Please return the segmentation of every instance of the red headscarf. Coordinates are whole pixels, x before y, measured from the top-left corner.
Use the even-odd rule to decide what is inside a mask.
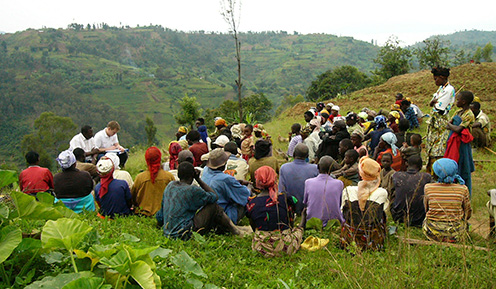
[[[101,199],[107,192],[108,194],[108,188],[109,184],[113,181],[113,177],[114,167],[113,163],[110,158],[104,156],[98,161],[97,166],[97,171],[99,172],[100,176],[100,183],[99,198]]]
[[[169,166],[170,170],[174,170],[177,169],[178,165],[178,160],[177,162],[179,152],[182,150],[181,145],[177,142],[171,142],[169,146],[169,156],[170,154],[169,162]]]
[[[161,168],[161,154],[160,150],[156,147],[152,147],[148,148],[145,154],[145,157],[148,168],[151,177],[151,181],[153,184],[158,173]]]
[[[276,181],[277,175],[274,169],[268,166],[263,166],[258,169],[255,172],[256,186],[259,188],[267,188],[269,191],[269,195],[272,200],[276,203],[278,203],[278,186]]]

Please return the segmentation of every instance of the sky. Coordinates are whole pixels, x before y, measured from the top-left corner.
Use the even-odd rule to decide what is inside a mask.
[[[400,40],[402,45],[410,45],[423,40],[433,35],[453,33],[459,31],[475,29],[489,31],[496,30],[496,1],[467,0],[439,1],[424,0],[404,1],[378,0],[374,1],[356,0],[341,1],[329,0],[245,0],[241,2],[239,27],[242,32],[278,31],[282,30],[291,33],[295,31],[305,34],[312,33],[322,33],[351,37],[369,42],[373,39],[380,45],[384,44],[390,36],[394,35]],[[128,25],[132,27],[154,24],[183,31],[199,31],[228,32],[228,26],[220,14],[221,8],[221,0],[164,0],[159,1],[137,0],[132,1],[126,0],[84,0],[80,1],[62,0],[0,0],[0,32],[12,33],[30,28],[66,28],[69,23],[91,24],[104,22],[112,26]]]

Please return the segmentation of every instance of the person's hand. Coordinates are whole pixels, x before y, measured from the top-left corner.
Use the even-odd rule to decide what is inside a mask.
[[[403,142],[402,146],[405,148],[409,147],[407,146],[409,145],[405,142]]]
[[[195,168],[194,179],[197,181],[200,179],[201,171]]]
[[[238,182],[242,185],[247,186],[253,183],[250,182],[245,180],[238,180]]]
[[[429,105],[432,107],[437,103],[437,100],[435,99],[433,99],[430,103]]]

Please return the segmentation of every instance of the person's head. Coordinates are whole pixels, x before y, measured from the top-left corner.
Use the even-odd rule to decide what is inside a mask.
[[[353,132],[350,137],[350,139],[355,147],[360,147],[362,144],[363,136],[364,135],[358,132]]]
[[[196,127],[199,128],[197,127],[201,126],[205,124],[205,122],[204,118],[198,118],[195,123]]]
[[[180,126],[177,131],[176,134],[177,139],[178,139],[183,136],[187,134],[188,133],[188,129],[184,126]]]
[[[182,163],[183,162],[188,162],[192,164],[194,163],[194,157],[191,151],[187,150],[181,150],[177,156],[177,160],[178,164]]]
[[[451,159],[446,158],[442,158],[434,162],[432,169],[438,178],[438,182],[443,183],[449,184],[457,182],[464,186],[465,182],[458,173],[458,166],[457,162]]]
[[[380,148],[384,149],[393,148],[393,151],[396,151],[396,145],[397,139],[395,134],[391,132],[387,132],[380,137],[380,141],[379,144]]]
[[[386,153],[382,155],[381,161],[381,165],[383,169],[388,170],[390,169],[393,161],[393,157],[392,154],[388,153]]]
[[[346,151],[344,157],[344,163],[348,165],[352,165],[356,163],[357,162],[359,158],[359,154],[356,150],[352,149],[350,149]]]
[[[93,131],[91,126],[87,125],[86,125],[82,127],[81,130],[82,135],[86,138],[84,139],[89,139],[93,137],[94,136]]]
[[[338,148],[339,154],[343,156],[347,150],[354,149],[354,147],[353,143],[350,139],[346,138],[347,139],[344,139],[339,142],[339,146]]]
[[[158,174],[159,170],[163,169],[162,168],[161,163],[161,157],[162,155],[160,150],[156,147],[150,147],[146,150],[145,154],[145,158],[147,165],[151,178],[151,182],[154,183],[155,179]]]
[[[308,123],[314,118],[314,114],[310,111],[306,111],[304,114],[304,118],[307,123]]]
[[[228,152],[233,155],[237,155],[238,153],[238,148],[236,143],[234,142],[227,142],[224,147],[224,151]]]
[[[200,141],[201,137],[200,133],[196,130],[191,130],[186,136],[186,140],[187,140],[189,145],[191,145]]]
[[[33,151],[29,151],[25,156],[26,162],[30,165],[38,165],[39,161],[39,154],[37,152]]]
[[[301,135],[303,140],[304,140],[311,134],[313,130],[312,128],[308,126],[308,127],[303,128],[301,131]]]
[[[230,141],[228,137],[224,135],[219,135],[221,136],[218,136],[213,144],[214,144],[216,148],[224,148],[225,145]]]
[[[257,138],[261,138],[262,137],[263,125],[259,124],[256,124],[254,127],[254,133]]]
[[[241,129],[240,125],[238,123],[237,125],[233,125],[230,130],[232,138],[237,139],[241,139],[244,132]]]
[[[462,108],[468,108],[472,102],[474,98],[474,96],[472,92],[470,91],[463,91],[459,93],[458,94],[456,100],[456,106]]]
[[[110,121],[107,125],[106,132],[108,136],[112,136],[116,134],[120,129],[120,126],[118,122],[116,121]]]
[[[249,136],[251,136],[253,132],[253,126],[250,124],[246,124],[244,128],[244,135],[248,137]]]
[[[113,163],[115,169],[120,169],[120,160],[116,153],[106,153],[105,156],[106,157],[110,159]]]
[[[434,80],[436,85],[439,86],[445,85],[447,83],[449,75],[450,75],[450,69],[446,68],[439,67],[436,67],[432,68],[431,72],[433,75]]]
[[[363,123],[367,121],[368,117],[368,114],[367,113],[362,111],[363,112],[361,112],[357,114],[359,123]]]
[[[192,184],[195,174],[195,169],[192,163],[188,162],[183,162],[181,163],[180,163],[177,170],[178,177],[182,183]]]
[[[220,118],[219,120],[218,118],[215,122],[215,127],[219,130],[227,126],[226,123],[226,121],[224,119]]]
[[[420,146],[422,142],[422,138],[420,134],[412,134],[410,137],[410,144],[413,146]]]
[[[355,125],[358,121],[358,115],[355,113],[349,113],[346,117],[346,124],[347,126],[351,126]]]
[[[68,150],[65,150],[58,155],[57,159],[56,159],[59,165],[61,166],[62,170],[66,170],[70,168],[75,167],[76,163],[76,158],[72,151]]]
[[[336,116],[340,115],[339,114],[340,109],[339,106],[335,105],[331,107],[331,112],[330,110],[331,115]]]
[[[405,111],[410,107],[411,103],[410,101],[405,99],[406,100],[402,100],[400,107],[402,111]]]
[[[408,168],[411,169],[415,169],[416,171],[420,171],[422,168],[422,158],[419,156],[421,155],[411,155],[407,160]]]
[[[395,97],[397,101],[398,100],[402,100],[404,96],[402,95],[404,94],[398,93],[397,93]]]
[[[299,134],[301,130],[301,125],[299,123],[295,123],[291,126],[291,130],[292,134]]]
[[[79,148],[75,148],[73,151],[73,153],[75,156],[77,161],[84,162],[85,160],[85,153],[83,149]]]
[[[386,117],[382,115],[379,115],[374,118],[374,122],[376,123],[378,129],[381,128],[385,128],[387,127],[386,118]]]
[[[327,121],[328,120],[330,115],[327,110],[322,110],[321,113],[321,115],[324,120],[325,121]]]
[[[98,174],[102,177],[106,176],[113,172],[115,167],[114,164],[111,159],[105,156],[102,156],[98,162],[97,161],[96,167]]]
[[[295,159],[299,159],[304,160],[309,157],[309,150],[307,145],[303,143],[300,143],[295,146],[295,147],[293,155]]]
[[[336,121],[335,120],[333,127],[333,131],[336,132],[344,130],[346,130],[346,123],[344,121],[340,120]]]
[[[391,111],[388,115],[388,119],[389,123],[396,123],[396,122],[400,117],[400,115],[398,111]]]
[[[209,153],[209,158],[207,163],[207,167],[211,168],[210,169],[223,171],[225,170],[225,166],[228,160],[231,153],[229,152],[224,151],[223,149],[218,148],[213,150]]]
[[[268,141],[263,140],[259,140],[255,143],[255,147],[254,156],[257,160],[268,156],[270,154],[271,148],[271,143]]]
[[[332,157],[328,156],[324,156],[320,158],[318,165],[319,173],[324,174],[328,174],[330,173],[330,169],[334,161]]]
[[[408,119],[404,118],[402,119],[400,119],[399,122],[398,127],[400,132],[404,132],[408,131],[408,130],[410,127],[410,121],[409,123]]]
[[[472,102],[470,105],[470,109],[471,109],[474,115],[475,116],[476,116],[480,113],[481,107],[480,103],[478,102]]]

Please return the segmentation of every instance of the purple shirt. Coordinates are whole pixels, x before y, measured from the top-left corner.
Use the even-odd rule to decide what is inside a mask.
[[[286,192],[289,196],[293,196],[297,198],[298,202],[296,204],[296,211],[299,215],[304,207],[303,202],[303,198],[305,186],[305,181],[310,178],[316,177],[319,173],[318,170],[317,165],[308,163],[304,160],[296,159],[292,162],[288,163],[282,165],[280,169],[279,176],[279,192]]]
[[[304,198],[303,202],[307,208],[307,220],[308,220],[314,217],[322,220],[323,226],[326,226],[328,220],[336,219],[343,223],[344,219],[342,215],[341,208],[342,193],[344,186],[342,181],[333,178],[327,174],[319,174],[317,177],[306,180],[305,185]]]
[[[288,147],[287,155],[291,157],[293,157],[294,150],[297,144],[302,143],[303,141],[301,135],[295,135],[291,140]]]

